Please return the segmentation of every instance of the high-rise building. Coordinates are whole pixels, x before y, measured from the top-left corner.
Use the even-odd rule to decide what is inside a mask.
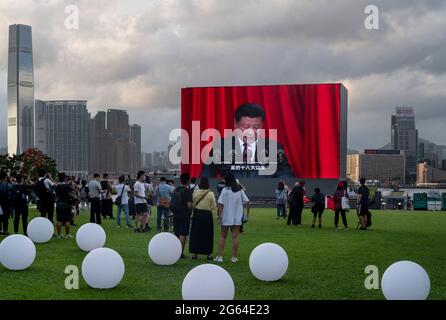
[[[147,168],[151,168],[153,165],[153,153],[143,153],[143,167]]]
[[[101,173],[101,171],[108,171],[106,160],[108,156],[106,152],[108,143],[107,139],[106,124],[106,113],[103,111],[99,111],[90,121],[90,136],[89,169],[89,173]]]
[[[403,185],[405,182],[405,156],[397,150],[379,150],[369,149],[360,154],[347,155],[347,176],[350,180],[358,182],[360,178],[364,178],[368,180],[376,180],[385,184],[393,181],[397,181]]]
[[[90,173],[108,173],[112,176],[116,177],[122,174],[129,175],[127,174],[135,175],[137,171],[141,168],[141,127],[137,125],[130,126],[127,111],[116,109],[108,109],[107,112],[99,111],[90,123],[90,132],[91,137],[90,146]]]
[[[431,166],[426,162],[422,162],[424,163],[419,163],[417,167],[417,185],[430,184],[442,183],[446,183],[446,171],[435,168]]]
[[[107,145],[109,155],[106,160],[109,168],[108,171],[119,176],[119,173],[128,174],[133,172],[131,155],[130,142],[129,117],[126,110],[112,109],[107,109],[107,133],[109,142]]]
[[[8,154],[21,154],[26,150],[34,146],[34,130],[33,126],[34,120],[34,88],[33,65],[32,34],[31,26],[18,24],[9,26],[9,43],[7,84],[8,83],[7,95],[8,107],[7,105],[8,121],[8,127],[7,131],[8,139]]]
[[[396,107],[396,115],[392,115],[391,122],[391,149],[403,151],[406,157],[406,183],[413,183],[416,181],[418,157],[418,131],[415,125],[415,117],[413,108],[407,107]]]
[[[62,171],[70,175],[74,175],[82,178],[88,174],[89,144],[89,122],[90,116],[87,110],[87,101],[81,100],[69,100],[45,101],[35,100],[35,144],[37,148],[55,160],[59,171]]]
[[[141,160],[141,126],[137,125],[138,124],[133,124],[130,128],[130,137],[131,155],[131,159],[130,163],[133,165],[132,172],[136,172],[141,169],[142,165]]]

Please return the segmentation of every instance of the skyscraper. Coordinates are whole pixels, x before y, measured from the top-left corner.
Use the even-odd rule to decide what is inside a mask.
[[[141,126],[137,125],[138,124],[133,124],[130,128],[130,138],[131,154],[131,158],[130,162],[132,165],[131,171],[136,172],[141,169],[142,166],[141,161]]]
[[[406,183],[415,183],[417,173],[418,151],[418,131],[415,125],[415,117],[413,108],[407,107],[396,107],[396,115],[392,115],[391,122],[391,148],[394,150],[402,150],[406,157]]]
[[[87,101],[81,100],[69,100],[45,101],[35,100],[35,127],[36,147],[55,160],[59,171],[63,171],[70,175],[81,176],[85,176],[88,174],[89,144],[89,122],[90,116],[87,110]]]
[[[90,122],[90,130],[91,134],[90,147],[90,174],[95,172],[102,173],[106,172],[113,176],[118,176],[122,174],[129,174],[133,175],[141,168],[141,127],[137,125],[129,126],[129,117],[127,111],[115,109],[108,109],[107,112],[100,111]]]
[[[34,146],[34,88],[33,65],[32,36],[31,26],[18,24],[9,26],[9,43],[8,66],[8,105],[7,109],[8,115],[8,153],[13,154],[19,154]]]

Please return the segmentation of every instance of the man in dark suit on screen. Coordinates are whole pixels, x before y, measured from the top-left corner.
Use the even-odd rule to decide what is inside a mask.
[[[228,173],[232,173],[237,178],[265,177],[270,178],[285,178],[294,177],[287,159],[283,146],[275,141],[263,138],[261,134],[265,117],[265,113],[263,107],[257,104],[251,103],[246,103],[238,107],[235,112],[234,126],[235,128],[231,134],[220,140],[220,146],[214,143],[213,148],[210,153],[208,163],[203,165],[201,176],[206,177],[213,178],[217,176],[223,176]]]

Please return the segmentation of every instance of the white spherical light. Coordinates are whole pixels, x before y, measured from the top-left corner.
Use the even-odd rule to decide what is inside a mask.
[[[234,300],[235,288],[233,280],[227,271],[221,267],[213,264],[202,264],[192,269],[185,277],[182,284],[182,296],[184,300]]]
[[[158,265],[172,265],[176,263],[181,256],[182,248],[180,240],[174,235],[165,231],[154,236],[150,241],[148,247],[148,252],[149,256],[154,263]]]
[[[100,225],[93,223],[88,223],[81,226],[78,230],[76,234],[76,241],[78,245],[82,250],[87,252],[104,246],[106,239],[106,234],[104,230]]]
[[[37,243],[45,243],[49,241],[53,237],[54,233],[54,227],[50,220],[46,218],[42,217],[37,217],[32,220],[29,224],[27,229],[28,237],[33,241]]]
[[[108,289],[113,288],[119,284],[123,277],[125,272],[125,266],[122,257],[115,251],[109,248],[97,248],[87,254],[82,263],[82,275],[87,284],[91,287],[97,289]]]
[[[252,273],[257,279],[264,281],[276,281],[280,279],[284,276],[287,271],[288,265],[288,257],[284,249],[280,246],[276,244],[272,243],[264,243],[257,246],[252,252],[249,259],[249,266]]]
[[[381,284],[382,292],[387,300],[426,300],[430,291],[430,280],[428,274],[419,264],[409,261],[400,261],[393,264],[387,268],[382,277]]]
[[[0,244],[0,263],[5,267],[10,270],[23,270],[29,267],[33,262],[36,256],[36,249],[34,243],[27,237],[23,235],[15,234],[16,235],[11,235],[4,239]]]

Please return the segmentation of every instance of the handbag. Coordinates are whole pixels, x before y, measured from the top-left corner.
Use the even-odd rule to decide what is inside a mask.
[[[193,208],[194,210],[198,204],[203,200],[210,191],[209,190],[203,194],[194,205]]]
[[[159,205],[165,208],[170,208],[170,204],[171,200],[167,198],[161,198],[159,201]]]
[[[350,205],[349,200],[346,196],[343,196],[342,199],[341,204],[341,208],[344,210],[348,210],[350,209]]]
[[[193,206],[193,212],[192,210],[191,220],[193,217],[193,215],[196,207],[207,195],[210,191],[209,190],[203,194]]]
[[[120,196],[118,196],[115,200],[114,204],[118,206],[120,206],[122,202],[122,196],[126,187],[126,185],[123,185],[123,186]]]

